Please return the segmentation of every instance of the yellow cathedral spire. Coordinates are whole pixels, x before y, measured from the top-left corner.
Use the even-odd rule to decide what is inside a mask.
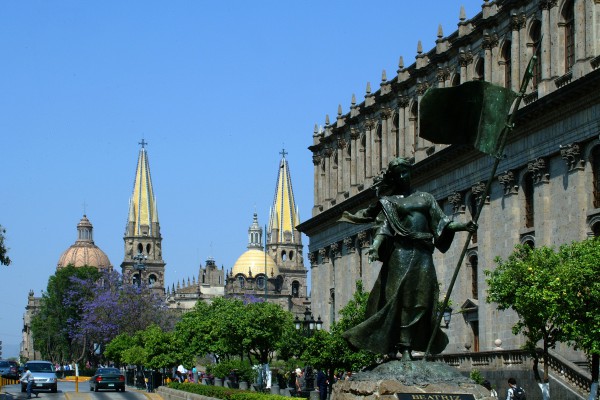
[[[141,235],[146,236],[155,236],[154,228],[158,222],[158,214],[152,184],[147,152],[145,148],[147,144],[144,139],[139,143],[141,146],[138,159],[132,195],[130,199],[128,221],[127,227],[132,230],[127,232],[127,236],[136,236]]]
[[[280,243],[288,242],[295,243],[299,241],[299,232],[295,229],[299,223],[300,219],[293,192],[291,178],[288,163],[285,157],[287,153],[284,148],[280,153],[282,157],[280,161],[274,199],[270,211],[268,230],[269,239],[271,243],[279,242]]]

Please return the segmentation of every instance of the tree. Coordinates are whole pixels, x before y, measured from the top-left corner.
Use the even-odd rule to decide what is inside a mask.
[[[77,305],[72,302],[65,302],[68,296],[84,301],[91,298],[91,293],[88,284],[81,284],[73,283],[71,277],[76,277],[80,283],[85,282],[92,282],[98,279],[100,275],[96,268],[87,266],[76,268],[71,264],[58,270],[49,278],[46,292],[44,292],[40,303],[40,310],[32,319],[32,332],[34,344],[34,348],[40,352],[43,358],[48,359],[56,363],[68,362],[79,359],[87,344],[76,341],[69,333],[68,327],[81,319],[81,311]]]
[[[6,230],[0,224],[0,265],[4,265],[6,266],[10,265],[11,261],[9,257],[7,256],[8,250],[4,243]]]
[[[600,267],[599,263],[600,257],[600,238],[595,238],[562,246],[559,252],[562,263],[562,267],[560,273],[561,291],[560,295],[565,308],[562,314],[563,318],[561,322],[562,328],[569,339],[592,358],[592,388],[589,399],[595,399],[598,386],[599,360],[600,350],[600,315],[597,311],[600,307]]]
[[[563,288],[564,283],[561,279],[562,260],[558,253],[549,247],[532,248],[528,246],[518,245],[507,260],[496,258],[497,268],[493,271],[485,270],[486,280],[489,287],[487,303],[496,303],[499,310],[513,309],[519,317],[512,330],[515,335],[522,333],[526,337],[525,349],[529,351],[534,361],[533,370],[536,379],[545,397],[548,392],[548,350],[555,347],[557,342],[569,340],[561,326],[564,316]],[[535,348],[540,340],[543,346],[542,355],[544,370],[543,382],[540,378],[538,372],[539,356]]]

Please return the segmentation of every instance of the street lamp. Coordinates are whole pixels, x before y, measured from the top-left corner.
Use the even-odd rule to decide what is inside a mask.
[[[452,308],[448,307],[444,310],[443,314],[443,318],[445,325],[446,328],[448,328],[451,320],[452,312]]]
[[[147,256],[146,256],[140,252],[138,254],[133,257],[133,258],[135,262],[133,266],[134,268],[138,273],[138,287],[141,287],[142,275],[142,271],[146,270],[146,267],[144,262],[147,258]]]
[[[316,321],[309,307],[306,307],[304,314],[304,319],[300,320],[297,315],[294,321],[295,328],[305,337],[311,337],[315,331],[321,330],[323,323],[320,317],[320,315]],[[307,392],[309,393],[314,390],[314,376],[312,367],[310,365],[306,365],[305,368],[304,386],[302,389],[303,392]]]

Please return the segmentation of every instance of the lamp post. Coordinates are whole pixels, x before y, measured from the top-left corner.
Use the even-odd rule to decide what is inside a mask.
[[[138,285],[138,289],[141,289],[142,275],[142,271],[147,270],[144,262],[148,257],[140,252],[133,257],[134,261],[133,267],[138,273],[138,279],[137,283]],[[145,385],[145,381],[142,367],[140,365],[140,370],[137,376],[137,387],[142,389]]]
[[[452,314],[452,308],[448,307],[447,306],[444,310],[443,314],[443,318],[445,325],[446,328],[448,328],[451,320]]]
[[[315,331],[321,330],[323,322],[321,320],[320,315],[316,321],[309,307],[306,307],[303,320],[300,320],[297,315],[294,322],[295,327],[304,337],[308,338],[312,336]],[[310,393],[310,392],[314,391],[314,376],[312,367],[309,365],[305,365],[304,386],[301,391]]]

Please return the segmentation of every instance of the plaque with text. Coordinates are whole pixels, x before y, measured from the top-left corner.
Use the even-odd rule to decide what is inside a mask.
[[[395,393],[399,400],[475,400],[474,394],[448,394],[426,393]]]

